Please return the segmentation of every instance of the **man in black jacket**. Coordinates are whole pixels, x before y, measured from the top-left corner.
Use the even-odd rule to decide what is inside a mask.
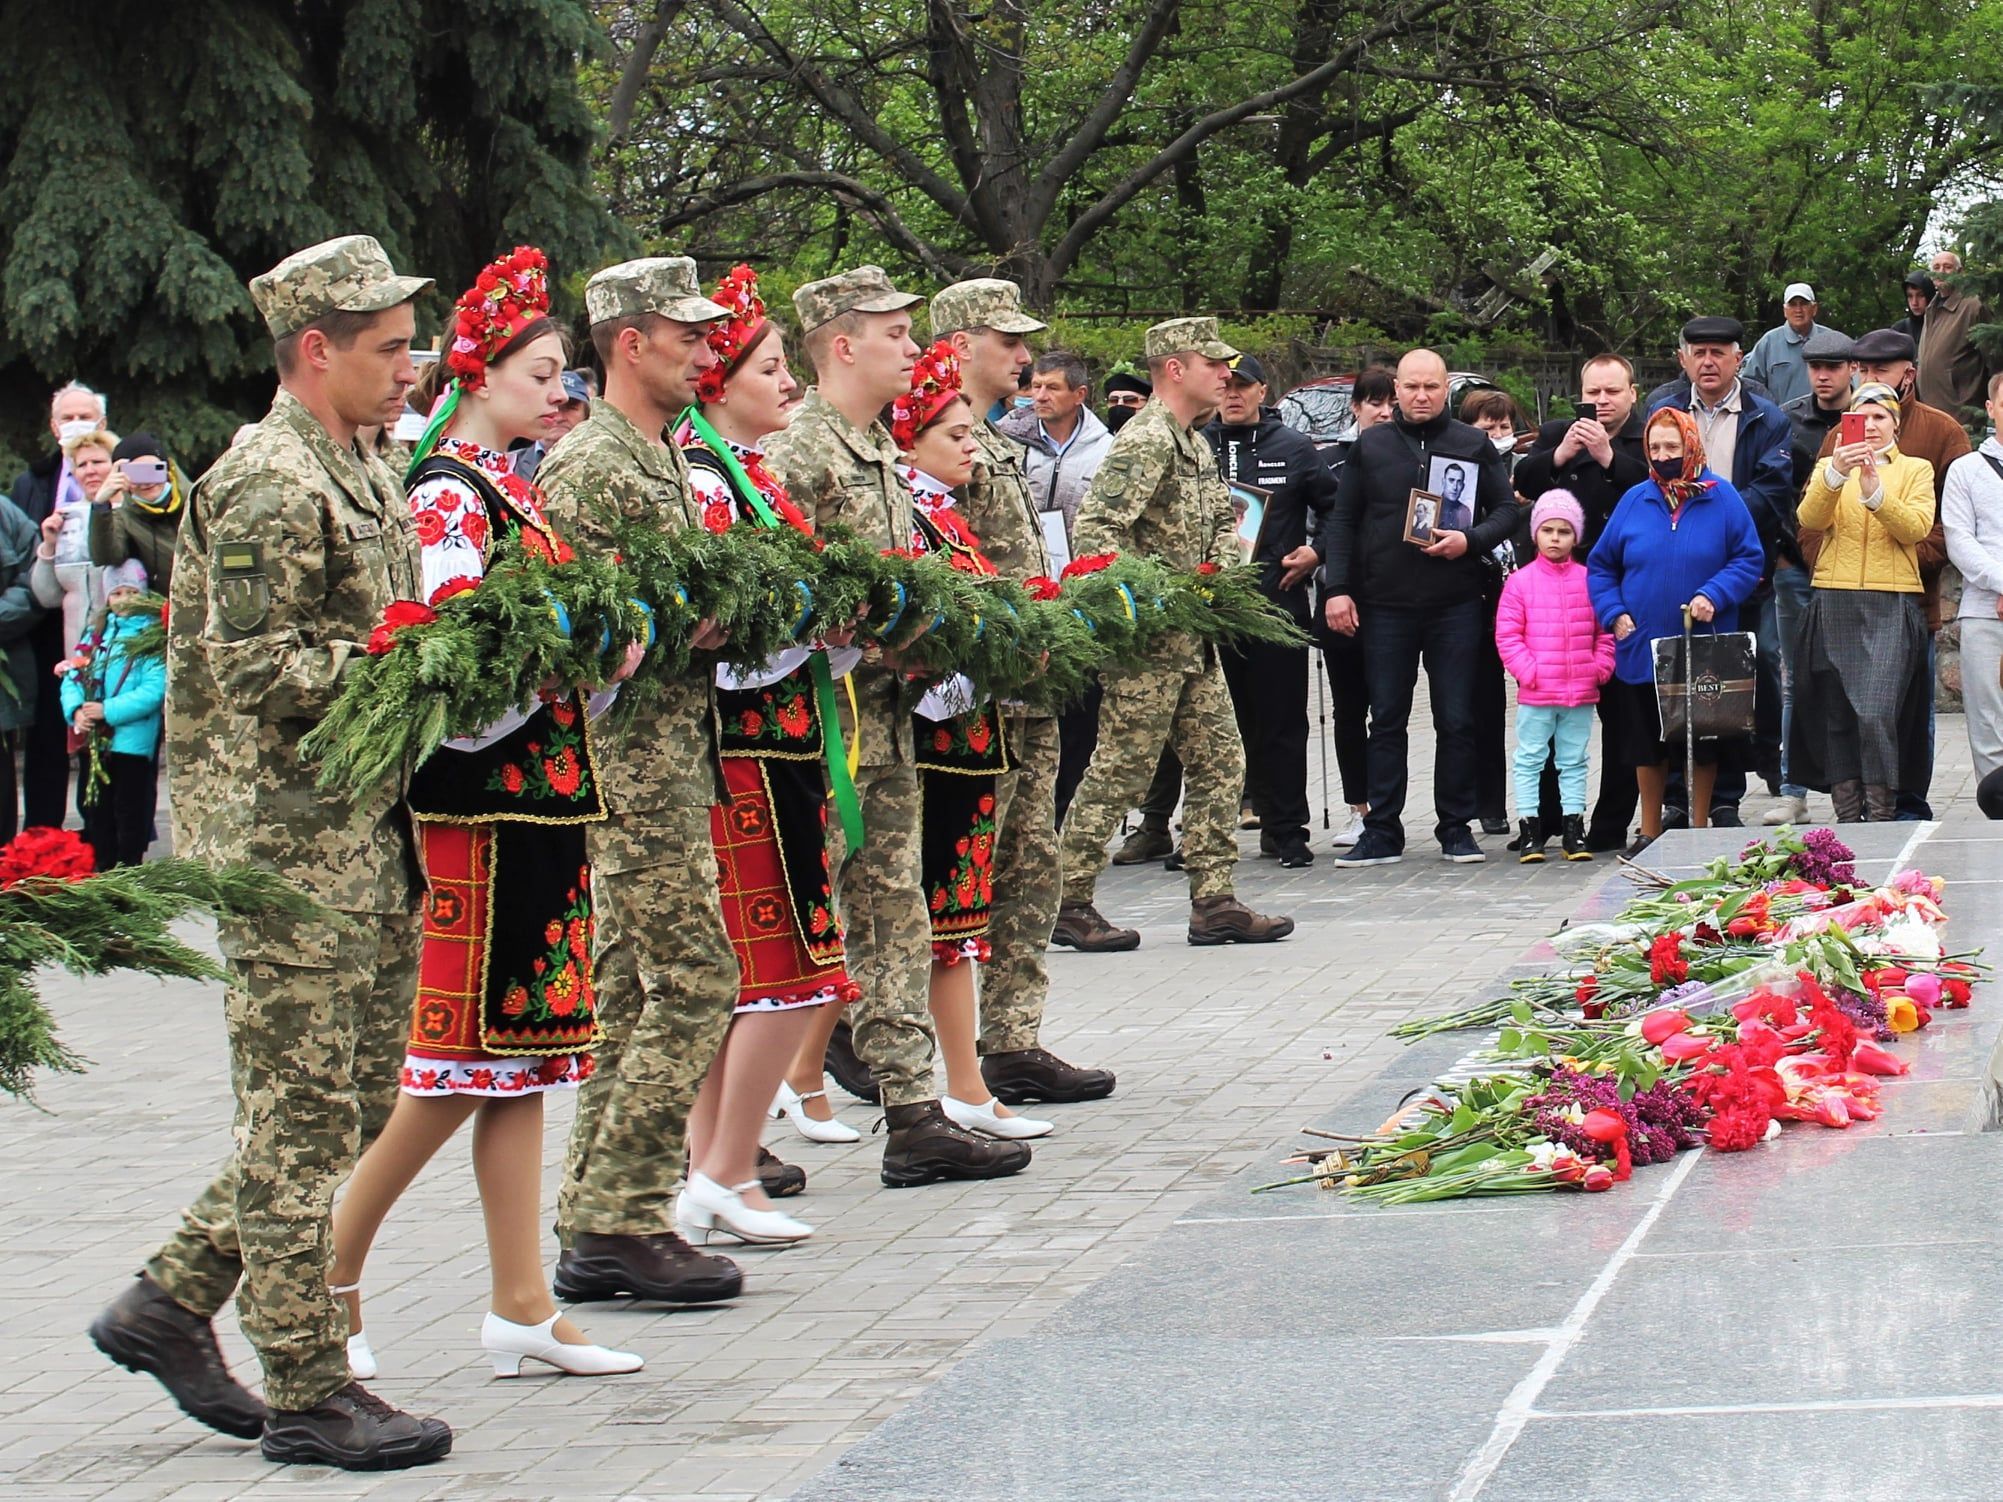
[[[1648,478],[1649,469],[1642,440],[1643,424],[1632,365],[1624,356],[1608,353],[1588,358],[1581,367],[1578,410],[1597,412],[1597,421],[1578,416],[1543,423],[1531,450],[1520,459],[1513,480],[1521,499],[1531,503],[1552,489],[1568,489],[1582,504],[1587,526],[1575,554],[1582,563],[1626,490]],[[1598,851],[1624,850],[1637,808],[1638,792],[1632,771],[1602,759],[1599,792],[1588,828],[1588,849]],[[1555,764],[1548,763],[1540,787],[1540,819],[1547,830],[1561,818]],[[1519,538],[1519,557],[1527,561],[1523,539]]]
[[[1515,535],[1519,510],[1504,462],[1484,432],[1447,416],[1447,365],[1433,350],[1415,349],[1402,358],[1397,371],[1398,415],[1394,422],[1362,432],[1344,467],[1335,500],[1317,537],[1328,627],[1343,634],[1362,633],[1370,694],[1369,805],[1364,836],[1335,864],[1348,868],[1402,860],[1409,715],[1421,660],[1429,676],[1437,748],[1434,779],[1435,829],[1445,859],[1466,864],[1486,859],[1467,827],[1475,811],[1474,674],[1486,615],[1483,594],[1489,552]],[[1413,494],[1461,495],[1460,512],[1443,504],[1429,544],[1407,539]]]
[[[1242,353],[1235,361],[1215,419],[1202,430],[1237,501],[1247,494],[1239,485],[1263,493],[1252,561],[1258,566],[1260,589],[1305,629],[1310,621],[1308,582],[1320,560],[1309,540],[1333,502],[1336,480],[1312,440],[1281,422],[1276,410],[1264,405],[1269,386],[1255,356]],[[1307,795],[1307,648],[1253,643],[1242,649],[1225,648],[1220,655],[1246,753],[1246,798],[1260,820],[1261,852],[1294,869],[1313,863],[1307,839],[1310,816]],[[1142,809],[1143,829],[1165,833],[1180,792],[1181,768],[1172,749],[1165,749]]]
[[[61,612],[54,612],[33,628],[30,640],[35,661],[34,716],[25,733],[22,827],[61,827],[65,816],[70,770],[65,720],[60,704],[59,683],[52,671],[64,652]],[[95,498],[80,494],[60,446],[50,454],[32,463],[14,482],[11,501],[37,526],[50,515],[66,489],[79,504]],[[59,445],[74,437],[105,427],[108,415],[103,396],[74,380],[53,394],[48,428]]]

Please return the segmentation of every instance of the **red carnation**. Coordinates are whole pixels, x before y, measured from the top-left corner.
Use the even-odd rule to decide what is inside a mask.
[[[1206,561],[1197,566],[1195,573],[1201,577],[1210,577],[1215,575],[1220,571],[1217,563]]]
[[[1046,576],[1038,575],[1025,580],[1025,587],[1031,598],[1038,600],[1049,600],[1056,599],[1062,591],[1058,582]]]
[[[65,881],[77,881],[92,874],[95,868],[93,849],[74,831],[38,826],[24,830],[0,849],[0,888],[10,887],[23,880],[37,877]]]
[[[1654,940],[1649,947],[1650,972],[1653,983],[1659,986],[1684,982],[1689,976],[1689,963],[1681,957],[1681,934],[1672,933],[1663,935]]]
[[[1117,560],[1119,555],[1113,552],[1073,559],[1061,572],[1061,578],[1069,579],[1104,570]]]

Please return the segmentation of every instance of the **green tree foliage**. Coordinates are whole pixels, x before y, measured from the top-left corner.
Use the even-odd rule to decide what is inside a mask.
[[[579,58],[601,42],[585,0],[102,0],[81,10],[40,0],[7,0],[0,14],[12,61],[0,92],[0,456],[43,451],[48,391],[72,376],[109,391],[115,425],[153,428],[197,462],[219,450],[237,424],[262,412],[273,389],[268,345],[245,282],[296,248],[343,232],[374,233],[401,266],[438,279],[434,316],[492,254],[526,241],[547,248],[561,277],[588,270],[619,230],[590,179],[597,124],[578,83]]]

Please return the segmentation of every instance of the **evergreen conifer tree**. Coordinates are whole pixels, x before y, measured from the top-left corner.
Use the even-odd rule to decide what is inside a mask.
[[[585,0],[102,0],[82,8],[50,0],[3,0],[0,21],[13,60],[0,92],[0,482],[49,446],[45,423],[49,391],[73,376],[108,392],[114,428],[156,430],[194,467],[217,453],[238,424],[262,414],[273,390],[268,340],[244,284],[294,249],[345,232],[377,235],[401,269],[437,278],[427,327],[491,255],[523,242],[543,246],[561,284],[578,285],[622,234],[590,182],[595,123],[577,84],[579,60],[599,39]]]

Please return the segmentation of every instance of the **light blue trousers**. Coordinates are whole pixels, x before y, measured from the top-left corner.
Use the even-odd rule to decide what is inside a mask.
[[[1518,704],[1516,715],[1516,745],[1513,762],[1518,817],[1535,817],[1539,804],[1539,781],[1548,753],[1553,755],[1557,769],[1561,809],[1564,814],[1582,814],[1586,811],[1588,754],[1594,715],[1594,706],[1536,706]]]

